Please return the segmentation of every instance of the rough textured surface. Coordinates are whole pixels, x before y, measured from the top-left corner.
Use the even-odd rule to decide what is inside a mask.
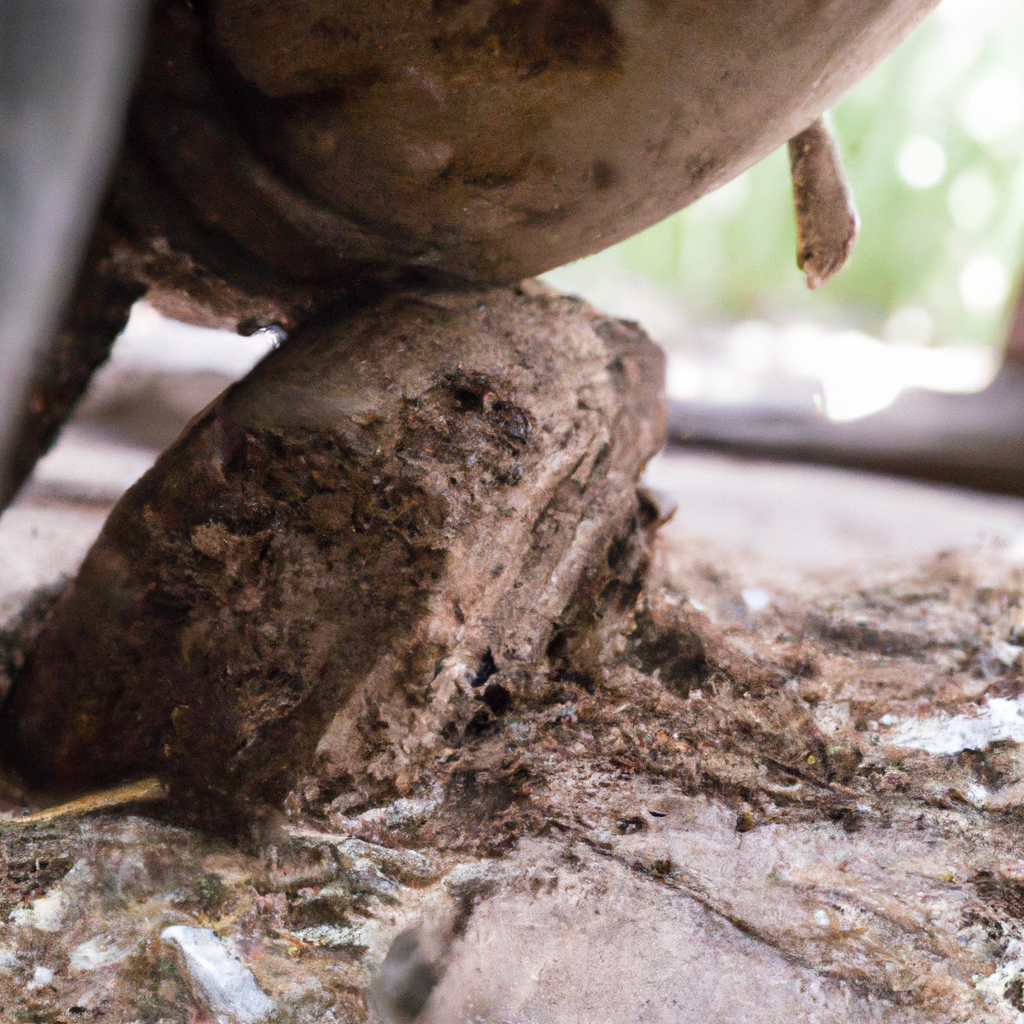
[[[965,554],[776,595],[770,608],[745,612],[729,569],[711,575],[699,552],[664,540],[650,585],[580,681],[556,665],[509,689],[509,705],[483,727],[444,737],[399,799],[351,790],[334,797],[301,783],[279,824],[251,854],[169,825],[124,815],[0,827],[0,1005],[11,1020],[200,1021],[238,991],[237,1020],[259,1005],[248,975],[284,1021],[567,1023],[580,1019],[714,1022],[814,1020],[879,1024],[1013,1024],[1024,1011],[1024,874],[1018,846],[1022,777],[1019,740],[985,736],[971,748],[940,756],[904,743],[909,730],[959,713],[979,720],[994,700],[1020,701],[1021,655],[1002,647],[1019,636],[1022,574]],[[212,992],[166,928],[198,928],[239,965],[234,989]],[[379,997],[382,989],[410,996],[396,1008]],[[382,732],[374,750],[391,746]]]
[[[179,809],[198,814],[265,801],[276,805],[318,754],[320,777],[406,791],[417,762],[447,728],[453,738],[503,710],[511,684],[549,657],[574,662],[576,635],[593,617],[628,614],[653,512],[635,494],[639,473],[662,440],[662,355],[635,327],[601,316],[578,301],[532,289],[404,294],[346,313],[294,336],[198,419],[116,507],[80,573],[49,619],[5,708],[2,749],[32,784],[67,791],[155,772],[171,780]],[[383,730],[391,742],[369,756]]]
[[[823,3],[818,0],[731,0],[711,5],[600,0],[350,3],[309,0],[283,5],[256,0],[220,0],[201,6],[165,0],[157,6],[149,53],[130,123],[129,143],[114,192],[135,250],[179,289],[216,302],[219,294],[202,283],[213,278],[297,308],[325,287],[346,291],[359,276],[389,277],[401,269],[480,281],[514,281],[601,249],[648,226],[731,178],[802,130],[910,31],[936,0],[882,0]]]
[[[304,0],[284,6],[257,0],[214,0],[210,9],[217,52],[227,59],[246,130],[257,152],[305,194],[362,230],[368,252],[477,280],[518,280],[603,248],[661,219],[729,179],[803,129],[899,41],[933,5],[932,0],[854,0],[826,3],[815,0],[721,0],[715,3],[648,3],[635,0],[510,0],[338,3]]]

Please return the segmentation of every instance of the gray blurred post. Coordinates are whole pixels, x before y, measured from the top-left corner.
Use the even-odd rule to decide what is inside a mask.
[[[117,150],[144,29],[147,0],[0,0],[0,494],[6,491],[12,431],[22,411],[28,379],[55,328],[84,249],[111,162]]]

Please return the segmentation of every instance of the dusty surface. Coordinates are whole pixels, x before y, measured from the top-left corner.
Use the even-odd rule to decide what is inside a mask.
[[[256,846],[241,850],[134,810],[32,826],[0,825],[0,1019],[35,1021],[377,1021],[440,1021],[657,1021],[1016,1022],[1024,1016],[1024,866],[1018,849],[1023,799],[1020,631],[1024,503],[829,470],[734,463],[703,456],[659,458],[648,480],[680,502],[675,519],[661,529],[651,582],[621,636],[529,678],[506,682],[508,705],[487,711],[475,728],[444,735],[398,796],[369,781],[306,777]],[[60,468],[0,521],[4,582],[43,583],[74,562],[103,506],[59,500]],[[397,937],[425,921],[440,962],[428,971],[382,966]],[[211,985],[194,951],[212,949],[223,986]]]
[[[597,1015],[608,1021],[1019,1021],[1024,945],[1018,832],[1024,780],[1018,753],[1024,721],[1009,714],[993,725],[991,710],[1020,695],[1020,571],[979,552],[952,554],[898,570],[890,568],[772,593],[772,605],[754,614],[737,594],[742,558],[715,578],[667,530],[661,543],[654,584],[642,598],[625,646],[584,681],[559,670],[508,691],[510,702],[483,727],[451,738],[420,769],[405,797],[378,802],[357,784],[338,796],[297,791],[278,830],[252,855],[174,827],[124,814],[2,829],[6,920],[0,927],[0,1002],[13,1020],[193,1020],[211,1006],[232,1020],[398,1020],[367,1008],[373,982],[396,935],[423,922],[454,934],[420,1021],[572,1021]],[[266,1004],[243,985],[213,992],[169,925],[210,930],[224,953],[249,971]],[[984,726],[965,749],[937,755],[921,748],[959,715]],[[688,603],[697,593],[718,625]]]

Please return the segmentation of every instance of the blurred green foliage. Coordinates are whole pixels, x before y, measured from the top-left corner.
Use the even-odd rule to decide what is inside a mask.
[[[617,270],[642,276],[674,296],[697,318],[711,321],[756,317],[779,321],[811,318],[884,334],[893,341],[998,343],[1017,284],[1024,239],[1024,9],[1020,0],[945,0],[912,37],[843,99],[831,114],[861,216],[861,234],[847,268],[823,289],[810,293],[795,265],[795,232],[786,148],[714,193],[646,231],[571,268],[571,280],[579,282]]]

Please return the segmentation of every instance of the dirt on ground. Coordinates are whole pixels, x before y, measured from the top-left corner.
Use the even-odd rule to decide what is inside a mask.
[[[840,576],[762,598],[737,584],[748,565],[717,566],[666,531],[656,547],[654,570],[632,613],[597,643],[576,625],[551,646],[549,672],[528,678],[478,669],[475,684],[448,703],[439,748],[406,764],[404,777],[324,778],[312,771],[293,791],[280,818],[245,850],[130,812],[2,827],[4,924],[0,925],[0,1001],[11,1020],[193,1020],[207,1012],[238,1020],[574,1020],[584,1005],[612,1020],[727,1020],[1013,1021],[1024,1008],[1024,870],[1017,841],[1024,786],[1021,764],[1020,571],[969,553],[939,555],[912,567]],[[222,991],[203,974],[191,934],[210,936],[254,984]],[[382,757],[396,739],[380,732]]]

